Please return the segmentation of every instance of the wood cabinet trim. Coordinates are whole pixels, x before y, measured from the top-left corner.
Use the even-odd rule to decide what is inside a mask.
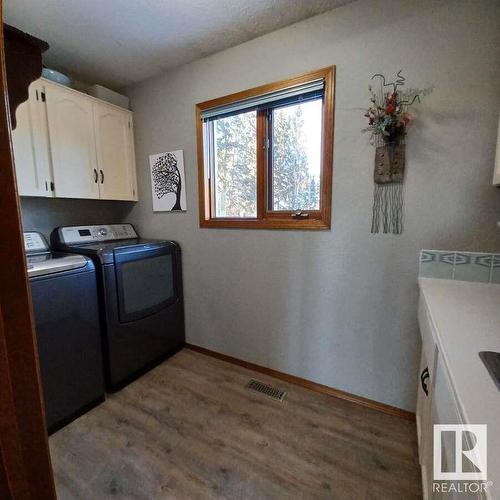
[[[42,53],[50,47],[46,42],[24,32],[7,24],[3,24],[4,36],[3,42],[5,47],[5,56],[6,76],[9,89],[8,95],[10,112],[10,117],[12,129],[16,129],[16,118],[15,113],[18,106],[28,98],[28,88],[30,83],[38,78],[42,73]]]

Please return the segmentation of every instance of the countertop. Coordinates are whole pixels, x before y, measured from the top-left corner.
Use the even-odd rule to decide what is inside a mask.
[[[419,286],[436,333],[435,341],[450,376],[456,399],[465,424],[488,424],[488,480],[493,481],[493,491],[500,491],[500,393],[479,356],[478,351],[493,351],[500,352],[500,284],[491,284],[427,278],[419,278]]]

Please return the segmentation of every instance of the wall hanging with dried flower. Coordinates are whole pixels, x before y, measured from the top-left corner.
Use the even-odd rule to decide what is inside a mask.
[[[370,141],[376,148],[375,156],[374,179],[375,184],[371,232],[399,234],[403,232],[403,186],[405,174],[405,140],[408,128],[416,118],[411,106],[420,101],[420,97],[432,93],[433,87],[422,89],[409,88],[404,90],[400,89],[405,85],[405,79],[399,70],[395,81],[387,83],[384,75],[380,74],[373,75],[372,80],[376,80],[377,84],[369,87],[371,104],[365,114],[368,119],[368,127],[362,131],[371,133]]]

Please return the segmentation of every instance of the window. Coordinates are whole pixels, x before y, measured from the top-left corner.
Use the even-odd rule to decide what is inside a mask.
[[[197,117],[200,209],[200,227],[326,229],[330,227],[331,209],[331,183],[333,144],[333,102],[334,66],[287,80],[198,104],[196,108]]]

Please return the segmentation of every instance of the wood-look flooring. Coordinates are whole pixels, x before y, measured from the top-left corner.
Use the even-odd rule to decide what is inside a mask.
[[[129,499],[368,499],[421,499],[415,423],[312,391],[185,349],[118,393],[109,396],[107,401],[50,437],[50,447],[59,499],[99,500],[112,498]],[[251,377],[272,384],[289,392],[283,403],[244,388]]]

